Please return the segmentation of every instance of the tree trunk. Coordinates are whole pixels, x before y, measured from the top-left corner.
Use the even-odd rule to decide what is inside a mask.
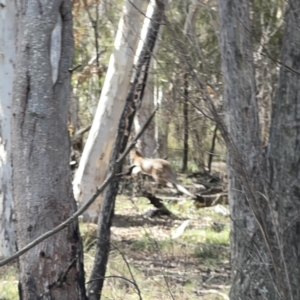
[[[156,158],[166,158],[168,155],[168,143],[169,125],[171,116],[169,111],[170,105],[166,105],[171,102],[171,91],[164,93],[164,89],[162,85],[159,84],[158,76],[155,76],[154,93],[154,100],[155,106],[163,107],[163,114],[156,114],[155,123],[155,138],[156,148],[153,157]],[[157,70],[157,63],[158,62],[154,61],[154,69]]]
[[[212,142],[209,154],[208,162],[207,169],[208,167],[208,172],[211,173],[211,167],[213,159],[215,147],[215,143],[217,135],[218,127],[216,124],[213,134]]]
[[[128,140],[136,110],[139,106],[143,98],[143,94],[145,89],[151,57],[157,38],[160,26],[162,21],[165,4],[164,0],[156,0],[156,4],[149,28],[147,36],[137,64],[133,82],[132,82],[126,98],[126,105],[123,111],[118,127],[118,133],[112,154],[110,160],[110,168],[112,168],[120,153],[121,153],[125,150]],[[108,258],[110,243],[110,229],[114,212],[115,199],[118,191],[119,177],[115,177],[110,183],[106,189],[104,195],[98,222],[97,243],[94,265],[88,287],[89,300],[99,300],[103,286]],[[121,165],[119,171],[119,174],[121,171]]]
[[[229,151],[228,163],[229,197],[230,210],[232,219],[231,226],[231,252],[232,282],[230,294],[231,299],[256,299],[263,299],[261,291],[265,289],[269,292],[268,299],[276,299],[272,285],[272,280],[269,276],[266,266],[269,262],[268,253],[252,209],[255,199],[251,198],[250,193],[243,184],[243,177],[251,177],[251,184],[256,192],[262,190],[258,182],[258,164],[256,158],[261,150],[259,138],[260,132],[258,125],[258,112],[255,97],[256,93],[253,63],[250,24],[247,0],[219,0],[220,14],[222,68],[224,76],[224,96],[225,116],[229,133],[238,151],[236,156]],[[242,156],[242,163],[238,165],[237,155]],[[242,168],[246,169],[246,175],[240,173]],[[243,20],[243,26],[240,21]]]
[[[183,111],[184,121],[183,128],[184,126],[183,148],[183,159],[182,172],[186,172],[188,167],[188,161],[189,147],[188,143],[189,137],[189,122],[188,111],[189,93],[188,88],[189,86],[188,73],[185,73],[183,83],[184,81],[184,96]],[[190,36],[194,29],[195,18],[197,14],[198,10],[198,5],[197,0],[192,0],[189,6],[188,13],[185,22],[184,27],[184,31],[185,39],[190,42]],[[187,41],[187,45],[189,44]]]
[[[125,104],[125,96],[129,89],[134,56],[139,39],[139,34],[142,23],[142,12],[145,1],[139,0],[126,0],[119,26],[115,41],[113,53],[111,55],[107,73],[98,106],[90,132],[74,179],[73,185],[75,197],[79,204],[85,203],[94,193],[97,187],[102,183],[106,176],[109,166],[109,161],[117,133],[118,123]],[[95,221],[98,217],[102,196],[100,196],[89,208],[83,215],[83,221]]]
[[[188,96],[189,98],[188,91],[188,75],[186,72],[184,75],[184,101],[183,106],[184,126],[184,132],[183,147],[184,145],[183,152],[183,159],[182,172],[186,172],[187,171],[188,163],[188,153],[189,149],[188,145],[189,133],[188,106]]]
[[[12,176],[11,153],[11,137],[10,133],[11,129],[11,112],[13,84],[16,44],[15,42],[16,32],[16,10],[13,1],[9,1],[1,8],[0,37],[0,76],[1,80],[0,87],[0,257],[6,257],[12,255],[16,250],[15,217],[13,205],[12,188]]]
[[[134,122],[135,128],[135,132],[138,132],[147,119],[148,116],[150,115],[154,108],[154,94],[153,96],[154,90],[153,76],[150,72],[148,75],[147,85],[145,89],[143,100],[142,104],[140,108],[137,112]],[[155,124],[156,123],[152,122],[147,129],[139,141],[138,140],[137,146],[142,153],[147,157],[153,157],[156,149],[155,130]]]
[[[292,0],[288,1],[285,18],[286,24],[282,39],[282,65],[279,78],[278,90],[272,106],[272,121],[270,137],[266,157],[261,143],[254,75],[253,52],[248,0],[219,0],[221,49],[224,80],[224,99],[228,129],[231,138],[226,137],[226,132],[222,129],[229,151],[229,169],[228,173],[229,183],[229,199],[232,222],[231,227],[231,248],[232,282],[230,299],[300,299],[299,242],[300,236],[298,215],[300,196],[300,164],[299,139],[300,93],[299,95],[300,50],[298,46],[300,41],[299,16],[296,12],[300,9],[300,1]]]
[[[150,65],[147,80],[147,85],[144,92],[143,96],[143,100],[141,106],[138,110],[135,117],[134,122],[135,128],[135,132],[138,132],[143,124],[145,123],[148,117],[154,109],[154,91],[153,68],[153,60],[152,56],[156,55],[158,45],[156,44],[151,57]],[[155,130],[155,125],[153,121],[148,127],[143,135],[138,142],[137,146],[142,153],[147,157],[153,157],[156,149]],[[135,64],[136,64],[145,42],[146,37],[148,32],[151,20],[154,12],[155,6],[155,1],[151,0],[148,6],[143,26],[141,32],[141,36],[138,47],[137,52],[135,56]]]
[[[18,247],[22,248],[39,236],[53,228],[69,217],[76,209],[76,204],[73,197],[69,166],[69,142],[67,125],[68,111],[68,100],[70,96],[70,74],[69,70],[72,66],[73,52],[73,41],[71,3],[69,0],[52,0],[37,3],[33,0],[17,0],[16,5],[18,30],[17,67],[14,85],[12,127],[12,147],[14,200],[17,216],[17,229]],[[75,221],[64,230],[49,238],[21,256],[19,260],[19,287],[20,299],[54,299],[61,300],[86,299],[84,281],[82,245],[77,221]]]
[[[287,6],[285,16],[286,25],[283,34],[281,57],[282,66],[280,70],[277,92],[272,104],[272,118],[267,157],[268,167],[266,178],[268,178],[268,192],[267,197],[272,208],[273,225],[276,236],[272,246],[280,251],[275,254],[278,261],[276,261],[278,274],[276,280],[278,290],[279,288],[281,299],[300,299],[300,271],[299,266],[300,262],[299,245],[300,238],[299,223],[300,185],[300,95],[299,87],[300,85],[300,50],[299,46],[300,40],[300,35],[299,26],[300,18],[298,13],[300,9],[300,2],[296,0],[289,0]],[[295,70],[296,74],[287,69]],[[279,294],[278,296],[272,299],[279,299]]]

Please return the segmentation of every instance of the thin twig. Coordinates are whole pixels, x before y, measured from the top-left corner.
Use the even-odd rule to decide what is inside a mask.
[[[71,216],[69,218],[53,229],[45,233],[11,256],[5,259],[0,261],[0,267],[3,266],[17,258],[47,238],[62,230],[68,226],[72,222],[77,219],[80,215],[86,211],[89,207],[98,197],[104,190],[113,178],[118,167],[122,162],[127,155],[135,145],[137,141],[142,135],[152,120],[155,114],[158,109],[158,105],[152,112],[150,116],[127,148],[121,155],[116,162],[110,174],[106,178],[101,185],[96,191],[92,197],[79,209]]]

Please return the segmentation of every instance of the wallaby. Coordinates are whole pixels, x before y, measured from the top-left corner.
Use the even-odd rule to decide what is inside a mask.
[[[142,154],[136,149],[133,149],[130,154],[130,156],[132,163],[135,168],[135,174],[139,171],[144,174],[151,176],[155,181],[161,184],[172,185],[180,192],[185,194],[193,199],[197,199],[197,197],[191,193],[181,185],[178,182],[169,162],[163,159],[156,159],[144,158]]]

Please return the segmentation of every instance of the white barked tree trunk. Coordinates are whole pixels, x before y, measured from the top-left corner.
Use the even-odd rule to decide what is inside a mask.
[[[98,186],[102,183],[106,176],[108,170],[110,157],[114,144],[117,132],[120,117],[124,107],[126,96],[128,92],[133,68],[134,56],[138,43],[143,20],[142,15],[144,5],[146,1],[140,0],[126,0],[123,11],[123,15],[120,21],[114,45],[114,49],[111,56],[106,77],[97,109],[89,135],[73,183],[74,194],[79,206],[91,198]],[[94,221],[97,219],[101,203],[101,195],[88,209],[83,216],[83,221]]]
[[[15,217],[13,205],[12,188],[12,175],[11,152],[11,140],[10,136],[11,126],[11,113],[12,97],[14,73],[16,49],[15,39],[16,31],[16,15],[15,6],[13,1],[0,0],[0,257],[6,257],[14,253],[16,249],[15,221]]]

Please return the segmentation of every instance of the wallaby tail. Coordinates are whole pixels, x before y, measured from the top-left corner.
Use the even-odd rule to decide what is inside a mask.
[[[178,191],[180,191],[180,192],[189,196],[193,199],[196,199],[197,197],[191,193],[185,188],[181,185],[177,183],[175,185]]]

